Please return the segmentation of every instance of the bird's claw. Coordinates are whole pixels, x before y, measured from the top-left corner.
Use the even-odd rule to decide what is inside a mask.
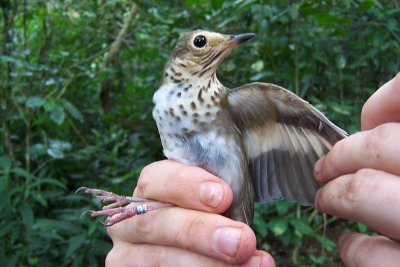
[[[75,193],[82,192],[89,194],[92,193],[99,195],[94,196],[102,202],[108,202],[115,201],[108,205],[104,206],[102,210],[98,211],[86,211],[81,214],[81,217],[89,213],[90,213],[91,217],[96,217],[105,215],[108,217],[102,222],[106,227],[113,225],[126,219],[138,215],[143,214],[149,211],[165,207],[169,207],[173,206],[172,204],[160,202],[155,201],[150,199],[133,197],[123,196],[118,195],[101,189],[95,189],[84,187],[79,187]],[[132,203],[142,203],[136,206],[131,205],[127,206],[122,206],[129,204]],[[150,205],[144,203],[150,203],[152,202],[156,204]]]

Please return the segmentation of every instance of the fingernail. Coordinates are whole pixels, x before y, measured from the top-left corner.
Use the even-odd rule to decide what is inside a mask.
[[[262,260],[260,256],[253,256],[247,263],[242,266],[245,267],[260,267],[262,262]]]
[[[224,196],[224,190],[222,185],[214,182],[205,182],[201,184],[200,189],[200,199],[204,204],[213,208],[215,208],[219,207],[223,200]]]
[[[227,227],[223,227],[225,228],[220,228],[216,230],[213,234],[213,241],[214,249],[218,252],[222,253],[230,257],[235,257],[239,247],[241,238],[242,230],[237,228]]]
[[[315,163],[314,168],[314,173],[317,177],[318,175],[322,170],[325,158],[325,156],[322,157]]]

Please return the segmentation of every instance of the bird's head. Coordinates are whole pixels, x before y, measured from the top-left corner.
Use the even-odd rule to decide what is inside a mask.
[[[247,33],[236,35],[228,35],[202,30],[195,30],[197,31],[182,33],[173,51],[170,61],[177,65],[182,67],[193,76],[197,75],[201,77],[205,74],[213,74],[232,49],[255,36],[253,33]]]

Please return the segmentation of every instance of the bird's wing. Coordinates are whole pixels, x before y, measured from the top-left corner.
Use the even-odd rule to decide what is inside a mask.
[[[313,166],[320,157],[328,152],[332,145],[346,136],[345,132],[331,122],[320,112],[310,104],[291,92],[281,87],[272,84],[260,83],[253,83],[228,91],[228,106],[236,125],[241,132],[246,152],[249,159],[249,166],[254,188],[255,200],[263,202],[284,198],[302,204],[313,204],[315,192],[321,186],[315,179],[313,173]]]

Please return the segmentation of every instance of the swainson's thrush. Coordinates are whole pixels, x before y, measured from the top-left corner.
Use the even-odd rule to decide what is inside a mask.
[[[252,225],[254,201],[266,202],[278,199],[285,199],[302,204],[312,204],[316,190],[321,186],[313,177],[313,164],[330,149],[333,144],[346,136],[345,132],[331,122],[320,112],[310,104],[286,89],[273,84],[263,83],[250,83],[234,89],[229,89],[222,85],[216,76],[216,70],[233,48],[255,36],[251,33],[236,35],[227,35],[201,30],[181,34],[173,52],[164,69],[164,73],[160,86],[153,96],[154,107],[153,114],[160,134],[165,156],[170,159],[204,168],[227,182],[233,190],[233,203],[224,216]],[[109,225],[140,213],[167,205],[161,204],[151,206],[145,204],[129,209],[108,209],[131,202],[145,202],[145,199],[126,198],[99,190],[85,188],[87,192],[100,193],[99,199],[117,201],[104,210],[92,213],[93,216],[110,215],[105,223]]]

